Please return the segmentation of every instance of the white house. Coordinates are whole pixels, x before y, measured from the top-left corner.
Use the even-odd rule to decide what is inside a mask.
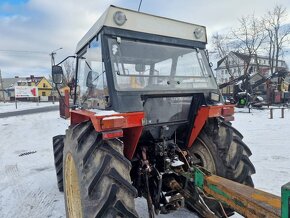
[[[268,76],[270,75],[270,67],[269,58],[265,56],[259,56],[255,57],[254,55],[243,54],[238,52],[230,52],[229,54],[217,62],[216,75],[217,79],[217,83],[220,84],[227,82],[234,78],[236,78],[241,75],[245,73],[246,69],[251,70],[251,73],[257,73],[259,68],[259,73],[267,77]],[[285,69],[287,69],[287,66],[285,62],[286,61],[280,60],[278,62],[278,70]]]

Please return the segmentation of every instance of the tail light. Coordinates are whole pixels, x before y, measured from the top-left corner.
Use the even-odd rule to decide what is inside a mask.
[[[105,139],[111,139],[123,137],[123,130],[113,130],[115,131],[102,132],[102,138]]]
[[[102,118],[100,125],[101,123],[101,129],[104,130],[108,130],[122,128],[125,126],[126,119],[122,116],[109,116],[111,117],[106,117]]]

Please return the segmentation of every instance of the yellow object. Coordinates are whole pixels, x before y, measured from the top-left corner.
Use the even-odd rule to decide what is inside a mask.
[[[285,92],[290,91],[288,89],[289,85],[290,84],[284,81],[282,81],[281,86],[281,91]]]
[[[51,96],[52,86],[49,82],[44,76],[40,81],[36,83],[36,85],[38,88],[38,95],[41,96]]]
[[[131,77],[130,80],[130,87],[135,89],[139,89],[143,87],[138,83],[138,82],[136,77]]]
[[[66,89],[69,93],[70,92],[70,88],[67,86],[60,88],[60,92],[62,96],[64,96]]]

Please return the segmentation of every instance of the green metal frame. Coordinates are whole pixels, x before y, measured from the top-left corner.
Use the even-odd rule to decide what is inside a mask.
[[[281,218],[290,218],[290,212],[289,214],[290,206],[290,182],[282,186],[281,191],[282,200],[281,203],[282,204],[281,207]]]
[[[194,182],[195,186],[199,188],[211,196],[215,198],[219,201],[228,205],[236,211],[242,215],[249,217],[259,217],[266,216],[273,217],[290,218],[290,182],[281,187],[281,198],[272,194],[255,189],[214,175],[211,175],[206,169],[199,167],[192,167],[191,171],[183,174],[183,176],[187,177],[190,181]]]

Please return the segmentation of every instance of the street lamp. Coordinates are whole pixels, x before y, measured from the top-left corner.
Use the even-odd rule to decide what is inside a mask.
[[[64,48],[61,47],[57,49],[52,51],[50,54],[51,58],[51,62],[52,66],[55,65],[55,61],[54,56],[56,55],[56,51],[58,51]]]

